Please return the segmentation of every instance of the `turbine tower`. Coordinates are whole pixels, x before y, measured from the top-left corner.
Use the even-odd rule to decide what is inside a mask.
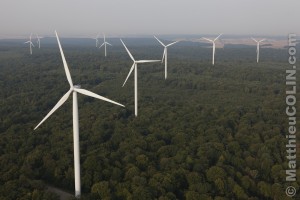
[[[32,47],[34,47],[34,46],[31,40],[32,37],[32,33],[31,32],[30,39],[30,40],[25,42],[26,43],[24,44],[29,43],[30,51],[31,56],[32,54]]]
[[[94,38],[92,38],[96,40],[96,47],[98,47],[99,40],[98,42],[98,40],[99,34],[96,34],[98,35]]]
[[[203,39],[213,43],[213,47],[212,60],[212,65],[214,65],[215,53],[215,41],[223,34],[221,34],[213,40],[203,37],[201,38]]]
[[[105,35],[103,32],[103,37],[104,41],[100,47],[98,48],[101,48],[104,44],[105,50],[105,58],[107,56],[106,45],[107,44],[111,46],[112,46],[110,43],[106,42]]]
[[[142,63],[158,62],[161,60],[135,60],[134,58],[122,40],[123,39],[120,39],[128,54],[132,60],[133,62],[133,64],[123,85],[122,87],[124,87],[124,86],[132,72],[134,69],[134,88],[135,104],[135,116],[139,115],[138,114],[138,101],[137,94],[138,96],[137,83],[137,64]]]
[[[165,64],[165,79],[167,79],[167,47],[168,47],[178,42],[179,41],[176,41],[167,45],[166,45],[160,41],[157,37],[154,36],[157,41],[164,47],[164,50],[162,60],[162,64],[164,60]]]
[[[259,61],[259,53],[260,47],[260,43],[264,41],[266,39],[263,39],[259,40],[259,41],[253,38],[250,38],[257,43],[257,51],[256,49],[257,55],[257,64]]]
[[[78,110],[77,93],[81,93],[81,94],[99,99],[105,101],[124,107],[125,106],[116,102],[101,96],[87,90],[83,89],[80,88],[80,85],[74,85],[72,81],[69,69],[59,40],[57,32],[55,31],[56,36],[60,51],[64,67],[64,68],[70,87],[69,91],[64,95],[52,109],[43,119],[34,129],[35,130],[36,129],[52,114],[67,100],[71,93],[73,93],[73,131],[74,153],[74,164],[75,186],[75,195],[78,199],[79,198],[81,194],[80,172],[80,164],[79,143],[79,131]]]
[[[37,36],[39,35],[37,34],[36,33],[37,43],[39,47],[40,50],[40,41],[41,37]]]

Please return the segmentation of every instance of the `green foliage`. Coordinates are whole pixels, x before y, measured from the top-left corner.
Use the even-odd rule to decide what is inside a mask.
[[[109,183],[106,181],[101,181],[103,182],[95,183],[92,187],[91,191],[92,195],[94,193],[98,195],[98,198],[102,199],[106,199],[108,200],[112,198],[110,198],[111,196],[111,192],[109,187]]]
[[[121,87],[127,75],[131,62],[122,46],[114,46],[107,58],[100,56],[98,51],[85,47],[75,48],[71,46],[64,48],[74,83],[80,83],[82,87],[126,105],[126,109],[87,97],[79,96],[81,175],[83,195],[82,199],[92,200],[97,199],[143,199],[173,200],[178,199],[204,200],[241,199],[284,199],[285,173],[285,135],[287,131],[286,117],[284,112],[286,50],[264,49],[261,63],[257,64],[248,54],[255,49],[249,48],[238,50],[228,48],[218,51],[218,59],[214,67],[210,66],[210,50],[202,47],[178,45],[169,50],[168,79],[164,80],[163,66],[159,63],[140,66],[138,71],[139,95],[139,116],[134,118],[133,77],[129,78],[125,86]],[[71,99],[57,111],[37,130],[33,131],[34,126],[44,117],[68,89],[67,83],[58,49],[48,46],[28,57],[24,48],[5,47],[5,52],[1,51],[0,62],[0,199],[59,199],[57,195],[48,190],[46,186],[53,185],[73,194],[74,186],[72,122]],[[153,59],[161,56],[162,50],[155,46],[135,46],[133,53],[137,58],[142,57]],[[295,186],[300,186],[299,180]]]

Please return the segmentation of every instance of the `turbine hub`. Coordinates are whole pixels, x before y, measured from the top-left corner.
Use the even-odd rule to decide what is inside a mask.
[[[74,85],[73,87],[77,89],[80,89],[81,87],[81,85]]]

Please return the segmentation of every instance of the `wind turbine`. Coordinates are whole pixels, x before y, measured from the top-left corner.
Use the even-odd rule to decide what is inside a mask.
[[[167,47],[168,47],[178,42],[179,41],[176,41],[167,45],[166,45],[160,41],[157,37],[154,36],[157,41],[163,46],[164,46],[164,51],[163,53],[162,62],[165,61],[165,75],[165,79],[167,79]],[[165,57],[165,60],[164,59]]]
[[[24,44],[29,43],[30,51],[31,56],[32,54],[32,47],[34,47],[34,46],[31,40],[32,35],[32,34],[31,32],[30,39],[30,40],[25,42],[26,43]]]
[[[103,35],[104,41],[100,47],[98,48],[101,48],[104,44],[105,50],[105,58],[107,55],[106,48],[106,44],[107,44],[111,46],[112,46],[110,43],[106,42],[105,35],[104,33]]]
[[[263,39],[259,40],[259,41],[253,38],[250,38],[257,43],[257,51],[256,49],[257,55],[257,64],[259,61],[259,55],[260,43],[266,39]]]
[[[105,101],[124,107],[124,105],[118,103],[89,91],[84,89],[80,89],[80,85],[73,85],[73,84],[66,60],[59,40],[57,32],[55,31],[56,36],[60,51],[64,67],[64,68],[70,87],[69,91],[62,97],[52,109],[43,119],[34,129],[35,130],[36,129],[52,114],[67,100],[71,93],[73,93],[73,131],[74,153],[74,163],[75,185],[75,195],[76,197],[80,197],[81,193],[80,172],[80,164],[79,143],[79,129],[78,114],[78,110],[77,93],[81,93],[81,94],[99,99]]]
[[[39,34],[36,34],[37,42],[38,46],[39,44],[39,50],[40,48],[40,38],[42,38],[37,35]]]
[[[135,116],[139,115],[138,114],[138,107],[137,88],[137,64],[142,63],[158,62],[161,60],[135,60],[134,58],[122,40],[123,39],[120,39],[128,54],[132,60],[133,62],[133,64],[123,85],[122,87],[124,87],[124,86],[133,70],[134,68],[134,87],[135,103]]]
[[[201,38],[203,39],[213,43],[213,47],[212,60],[212,65],[214,65],[215,51],[215,41],[223,34],[221,34],[213,40],[203,37]]]
[[[92,38],[96,40],[96,47],[98,47],[99,40],[98,42],[98,40],[99,34],[96,34],[98,35],[94,38]]]

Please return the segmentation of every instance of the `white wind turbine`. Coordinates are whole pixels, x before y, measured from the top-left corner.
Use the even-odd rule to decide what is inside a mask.
[[[263,39],[259,40],[259,41],[253,38],[250,38],[257,43],[257,51],[256,49],[257,55],[257,64],[259,61],[259,53],[260,47],[260,43],[264,41],[266,39]]]
[[[106,42],[105,35],[104,33],[103,36],[104,41],[100,47],[98,48],[101,48],[104,44],[105,50],[105,58],[107,56],[106,45],[107,44],[111,46],[112,46],[110,43]]]
[[[39,47],[40,50],[40,41],[41,37],[37,36],[39,35],[37,34],[36,33],[37,43]]]
[[[99,34],[96,34],[98,35],[94,38],[92,38],[96,40],[96,47],[98,47],[99,40],[98,42],[98,40]]]
[[[138,114],[138,101],[137,94],[138,90],[137,89],[137,64],[142,63],[158,62],[161,60],[135,60],[131,53],[129,51],[126,46],[122,40],[123,39],[120,39],[126,50],[132,60],[133,60],[133,64],[123,85],[122,87],[124,87],[124,86],[133,70],[134,68],[134,87],[135,103],[135,116],[139,115]]]
[[[118,103],[89,91],[88,90],[80,89],[80,85],[73,85],[73,84],[70,73],[60,42],[56,30],[55,32],[60,51],[65,71],[70,87],[69,91],[64,95],[52,109],[44,118],[34,129],[35,130],[52,114],[67,100],[71,93],[73,93],[73,131],[74,153],[74,164],[75,186],[75,195],[76,197],[80,197],[81,193],[80,172],[80,163],[79,142],[79,131],[78,112],[77,93],[79,93],[102,100],[124,107],[124,105]]]
[[[203,37],[201,38],[203,39],[213,43],[213,47],[212,60],[212,65],[214,65],[215,53],[215,41],[223,34],[221,34],[213,40]]]
[[[31,32],[30,39],[30,40],[25,42],[26,43],[24,44],[29,43],[30,51],[31,56],[32,54],[32,47],[34,47],[34,46],[31,40],[32,37],[32,33]]]
[[[167,47],[168,47],[178,42],[179,41],[176,41],[167,45],[166,45],[160,41],[157,37],[154,36],[157,41],[164,47],[163,57],[162,58],[162,63],[164,60],[165,64],[165,79],[167,79]]]

